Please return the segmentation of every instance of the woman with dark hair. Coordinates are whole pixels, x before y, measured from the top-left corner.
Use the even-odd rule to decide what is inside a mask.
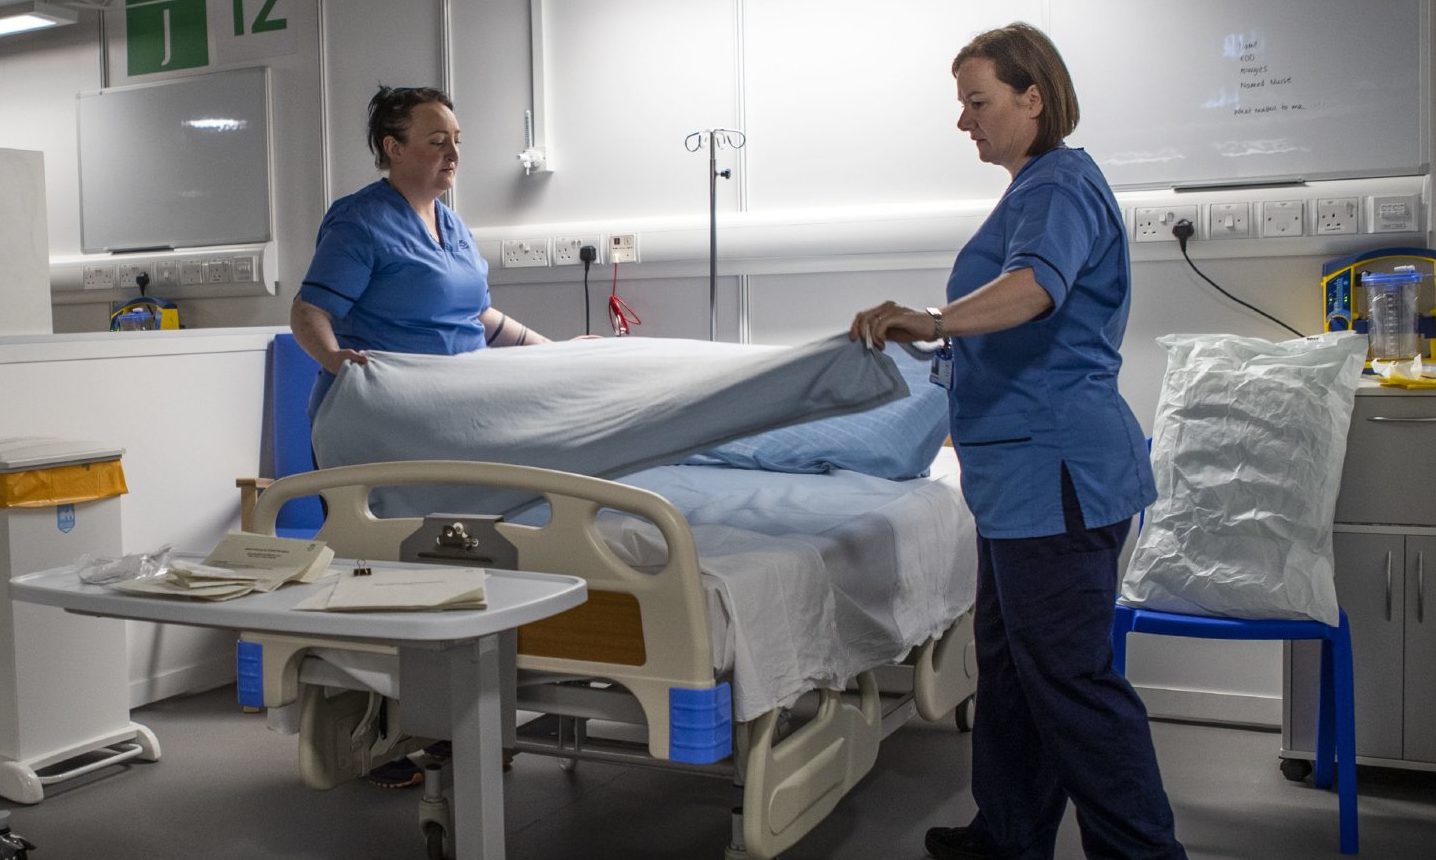
[[[971,785],[978,812],[967,826],[929,829],[925,846],[933,858],[1051,858],[1068,798],[1075,804],[1085,853],[1099,858],[1184,858],[1158,768],[1144,706],[1129,684],[1112,670],[1110,636],[1120,553],[1134,516],[1157,496],[1143,434],[1116,385],[1130,296],[1128,246],[1120,208],[1098,167],[1085,152],[1063,145],[1078,121],[1078,102],[1065,64],[1047,36],[1026,24],[1016,24],[976,36],[952,62],[961,113],[956,127],[970,136],[982,161],[1003,167],[1013,179],[992,213],[958,255],[948,281],[946,306],[919,310],[889,302],[856,315],[849,336],[873,341],[943,341],[934,370],[949,391],[951,435],[960,460],[963,490],[977,520],[979,565],[975,631],[979,671]]]
[[[471,233],[458,216],[437,198],[453,186],[458,166],[461,132],[449,97],[435,88],[381,88],[369,103],[368,144],[378,166],[387,176],[333,203],[320,226],[313,260],[291,308],[291,327],[299,344],[322,366],[309,405],[311,419],[344,362],[365,363],[365,350],[451,355],[488,347],[545,343],[547,339],[491,306],[487,278],[488,264],[475,250]]]

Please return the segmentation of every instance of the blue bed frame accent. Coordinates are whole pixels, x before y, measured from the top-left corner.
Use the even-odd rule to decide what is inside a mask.
[[[730,684],[725,681],[706,689],[670,688],[670,745],[669,758],[673,761],[698,764],[711,764],[728,757],[732,752],[732,709]]]
[[[260,709],[264,708],[263,669],[263,648],[261,643],[240,640],[236,647],[237,698],[239,706]]]

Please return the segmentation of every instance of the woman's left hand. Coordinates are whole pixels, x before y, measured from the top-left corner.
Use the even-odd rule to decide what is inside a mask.
[[[882,305],[857,313],[849,331],[850,340],[870,341],[873,348],[882,349],[888,339],[898,342],[915,342],[925,340],[931,336],[933,329],[933,318],[924,310],[918,310],[899,305],[892,301],[886,301]]]

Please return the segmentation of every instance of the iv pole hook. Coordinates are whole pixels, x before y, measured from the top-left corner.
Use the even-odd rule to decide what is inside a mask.
[[[709,207],[710,211],[709,292],[710,341],[716,341],[716,267],[717,245],[716,218],[716,190],[718,178],[731,179],[732,169],[717,170],[716,151],[721,143],[736,148],[742,148],[747,142],[742,132],[726,129],[710,129],[690,134],[685,140],[685,147],[691,152],[702,148],[705,136],[709,151]]]

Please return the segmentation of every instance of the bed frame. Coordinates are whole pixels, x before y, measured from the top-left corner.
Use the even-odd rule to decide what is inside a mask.
[[[579,575],[588,581],[589,602],[548,620],[520,628],[515,640],[519,684],[508,684],[505,747],[574,759],[634,760],[732,776],[744,795],[728,857],[773,858],[810,831],[871,768],[881,740],[916,714],[935,721],[972,696],[976,677],[969,610],[943,636],[922,644],[903,667],[878,667],[857,677],[855,694],[818,690],[816,714],[788,732],[786,715],[775,709],[750,722],[733,724],[728,681],[713,671],[709,627],[694,538],[682,514],[658,494],[609,481],[539,468],[465,461],[412,461],[331,468],[276,480],[259,498],[252,519],[255,532],[273,534],[277,512],[288,499],[320,494],[328,511],[318,535],[341,556],[375,561],[428,560],[493,567],[508,552],[521,570]],[[410,751],[423,741],[398,742],[392,725],[403,721],[403,708],[374,695],[327,696],[319,685],[342,685],[311,656],[317,643],[290,637],[243,635],[240,647],[241,701],[250,688],[250,703],[299,715],[302,771],[306,783],[323,789],[365,772],[372,763]],[[552,516],[542,527],[498,521],[487,534],[470,534],[461,517],[429,517],[430,528],[446,523],[429,552],[413,553],[414,537],[426,528],[422,518],[375,518],[367,502],[377,486],[456,484],[531,491],[547,500]],[[636,571],[614,555],[597,530],[596,517],[605,508],[647,519],[659,529],[668,547],[668,562],[660,571]],[[636,758],[584,740],[589,718],[645,725],[646,751]],[[552,744],[517,737],[513,726],[515,708],[555,715],[567,728]],[[390,730],[384,739],[362,734],[385,709]],[[896,686],[901,696],[883,695]]]

